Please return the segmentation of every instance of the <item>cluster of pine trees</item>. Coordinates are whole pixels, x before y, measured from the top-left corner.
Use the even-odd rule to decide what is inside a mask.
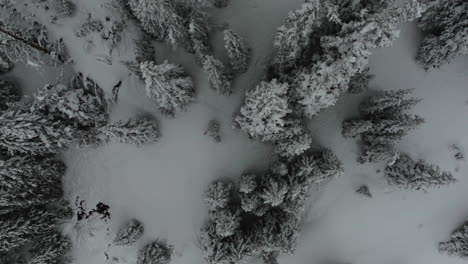
[[[204,253],[205,259],[211,264],[245,263],[249,257],[261,255],[266,263],[277,263],[278,254],[290,254],[294,252],[302,221],[305,213],[306,203],[312,188],[317,188],[341,175],[343,169],[341,163],[334,154],[329,151],[318,153],[305,153],[294,159],[281,159],[274,163],[264,175],[246,174],[242,175],[238,184],[220,181],[213,183],[208,189],[205,200],[209,210],[209,221],[202,229],[199,243]]]
[[[181,48],[194,55],[197,63],[207,73],[210,86],[219,94],[230,94],[232,90],[231,83],[235,74],[240,74],[247,71],[248,65],[249,48],[241,37],[229,28],[223,31],[225,45],[229,58],[229,65],[226,65],[214,56],[213,49],[210,44],[209,35],[213,29],[210,14],[211,6],[224,7],[228,1],[174,1],[162,0],[158,1],[144,0],[132,0],[124,3],[124,8],[128,8],[129,17],[134,19],[144,35],[136,44],[137,48],[136,62],[130,63],[130,69],[140,77],[145,83],[147,95],[156,102],[163,112],[172,116],[178,111],[184,109],[187,104],[194,99],[194,88],[191,78],[185,74],[181,66],[171,64],[166,61],[160,64],[155,62],[154,53],[147,50],[152,50],[151,40],[162,42],[175,49]]]

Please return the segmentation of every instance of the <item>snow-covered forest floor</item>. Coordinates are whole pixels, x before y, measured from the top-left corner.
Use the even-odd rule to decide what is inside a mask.
[[[329,108],[308,123],[314,139],[314,147],[330,148],[344,164],[344,175],[313,194],[295,255],[280,257],[280,263],[307,264],[330,258],[355,264],[414,264],[465,263],[462,259],[438,253],[438,242],[448,239],[451,232],[466,220],[468,213],[468,178],[468,167],[465,160],[457,160],[450,146],[455,143],[463,152],[468,150],[468,59],[462,56],[438,70],[424,71],[414,60],[421,34],[414,23],[401,24],[401,36],[391,47],[374,51],[370,61],[371,73],[376,76],[370,83],[371,90],[358,95],[344,94],[335,106]],[[74,62],[74,70],[91,77],[108,93],[121,80],[119,100],[112,110],[112,119],[117,120],[145,113],[156,116],[162,135],[158,143],[141,147],[112,143],[101,147],[70,150],[64,155],[68,168],[64,181],[65,197],[72,201],[84,200],[90,209],[99,202],[109,205],[111,217],[107,222],[95,219],[78,231],[70,224],[63,229],[74,237],[73,264],[134,263],[137,249],[147,242],[156,238],[164,239],[174,246],[175,254],[171,264],[198,264],[205,263],[197,243],[200,229],[207,218],[208,210],[203,202],[204,193],[212,181],[221,177],[237,179],[243,172],[263,171],[271,161],[272,147],[249,139],[244,132],[231,129],[233,116],[242,104],[245,91],[254,87],[264,76],[266,67],[273,54],[273,38],[277,27],[283,24],[288,12],[299,7],[303,0],[232,0],[229,6],[215,11],[216,22],[220,25],[227,23],[240,35],[246,39],[252,49],[251,63],[248,72],[234,79],[234,93],[229,96],[218,95],[210,88],[205,74],[195,63],[193,56],[181,50],[174,50],[158,44],[156,48],[158,63],[165,59],[182,65],[195,82],[196,98],[185,111],[172,118],[161,115],[153,103],[145,96],[144,85],[129,74],[122,61],[128,60],[134,35],[127,31],[118,47],[109,56],[112,66],[102,61],[110,50],[97,40],[92,45],[83,38],[77,38],[74,33],[91,13],[91,17],[118,19],[120,14],[110,11],[104,0],[82,0],[73,2],[77,5],[77,14],[48,26],[51,33],[62,37]],[[384,163],[360,165],[356,160],[359,150],[355,140],[342,138],[340,125],[344,119],[358,116],[358,103],[375,90],[392,90],[414,88],[414,96],[423,100],[410,111],[425,118],[426,122],[419,128],[409,133],[398,145],[398,149],[438,165],[444,170],[451,171],[458,180],[457,184],[426,193],[391,190],[383,179]],[[58,78],[60,73],[51,69],[20,66],[6,76],[16,79],[24,91],[31,93],[40,86]],[[139,219],[145,226],[144,237],[131,247],[108,247],[118,228],[131,217]],[[214,118],[220,121],[223,141],[218,144],[204,133],[209,121]],[[218,57],[226,59],[221,33],[216,33],[211,37]],[[22,6],[48,25],[46,13],[29,6]],[[354,193],[363,184],[369,185],[373,199]],[[261,259],[253,259],[250,263],[261,263]]]

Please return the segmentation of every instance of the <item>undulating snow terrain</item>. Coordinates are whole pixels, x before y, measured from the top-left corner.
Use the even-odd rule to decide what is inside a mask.
[[[51,24],[45,11],[19,1],[18,6],[47,25],[52,35],[61,36],[74,63],[65,67],[64,74],[68,78],[69,67],[90,77],[108,93],[120,82],[118,102],[112,105],[111,119],[117,121],[143,114],[156,117],[161,136],[158,142],[139,147],[112,142],[104,145],[70,148],[62,155],[68,168],[63,180],[65,197],[73,203],[84,200],[89,212],[100,202],[109,206],[110,218],[101,220],[97,215],[79,223],[74,219],[63,224],[63,233],[71,236],[73,244],[71,264],[136,263],[137,250],[154,239],[161,239],[174,246],[173,264],[205,264],[199,240],[200,229],[208,220],[208,208],[204,202],[205,192],[213,181],[224,177],[237,181],[243,173],[265,171],[273,159],[273,148],[269,144],[251,139],[241,130],[232,128],[234,117],[243,103],[246,91],[254,88],[265,76],[268,65],[274,55],[273,42],[276,29],[283,24],[289,12],[300,7],[304,0],[232,0],[227,7],[213,10],[217,27],[227,25],[247,41],[251,51],[249,70],[235,77],[231,96],[219,95],[211,88],[205,72],[197,65],[194,56],[181,49],[174,50],[162,44],[155,44],[158,64],[165,60],[182,65],[195,84],[195,99],[173,117],[164,116],[145,94],[145,84],[129,73],[123,62],[132,60],[137,30],[125,30],[121,42],[111,53],[104,42],[75,36],[75,32],[88,17],[119,19],[123,15],[109,8],[110,0],[75,0],[76,14]],[[439,253],[438,243],[449,239],[451,232],[467,220],[468,214],[468,171],[467,160],[455,158],[457,151],[468,153],[468,58],[462,55],[439,69],[426,70],[414,61],[422,36],[415,22],[402,23],[400,36],[390,47],[373,50],[370,59],[370,73],[376,76],[370,81],[370,90],[357,94],[343,93],[338,102],[306,122],[313,138],[313,148],[329,148],[343,163],[344,174],[322,188],[313,188],[295,255],[280,255],[279,263],[306,264],[329,260],[355,264],[413,264],[466,263],[464,259]],[[385,162],[361,164],[357,161],[360,151],[357,140],[342,137],[342,121],[359,116],[358,106],[360,102],[379,90],[414,89],[412,96],[423,100],[407,112],[424,117],[425,123],[410,132],[398,142],[397,150],[439,166],[444,171],[450,171],[458,181],[454,184],[425,192],[402,190],[390,187],[384,179]],[[21,65],[3,76],[17,80],[25,94],[31,95],[36,89],[59,78],[61,73],[56,69]],[[133,217],[144,224],[144,235],[132,246],[116,246],[111,244],[120,227]],[[225,63],[229,56],[223,48],[223,34],[218,29],[211,38],[215,55]],[[222,141],[218,142],[204,133],[212,119],[219,121]],[[355,192],[363,185],[368,185],[372,198]],[[248,263],[262,263],[261,257],[254,257]]]

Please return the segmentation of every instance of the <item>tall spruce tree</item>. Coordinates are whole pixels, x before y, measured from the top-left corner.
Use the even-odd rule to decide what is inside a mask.
[[[237,34],[230,29],[226,29],[223,33],[224,35],[225,47],[227,51],[230,61],[231,67],[233,71],[239,73],[243,73],[247,71],[248,67],[249,53],[249,49],[246,44],[244,40]]]
[[[5,80],[0,80],[0,110],[6,110],[9,106],[9,105],[19,101],[22,98],[21,93],[17,87],[12,82]]]
[[[455,183],[457,181],[450,172],[441,171],[439,167],[435,165],[429,165],[423,160],[414,160],[409,156],[405,154],[400,154],[400,156],[391,164],[386,167],[385,172],[385,177],[390,185],[405,189],[426,191]]]
[[[99,128],[97,137],[102,141],[105,142],[115,141],[124,144],[133,144],[139,146],[154,143],[159,141],[160,133],[155,121],[144,118],[142,119],[130,119],[126,121],[119,121]]]
[[[51,233],[56,227],[56,222],[63,217],[63,212],[60,210],[55,210],[49,209],[44,206],[38,206],[34,207],[31,207],[27,209],[14,211],[6,214],[0,215],[0,254],[5,253],[16,248],[24,246],[25,244],[33,241],[39,237]]]
[[[417,62],[423,66],[425,70],[432,68],[438,68],[443,65],[449,63],[456,57],[464,55],[468,55],[468,2],[464,0],[430,0],[427,5],[428,7],[426,11],[418,21],[418,25],[425,34],[416,57]]]
[[[37,205],[47,204],[51,202],[56,201],[61,198],[63,193],[62,188],[62,183],[61,179],[64,174],[66,169],[65,164],[53,158],[48,157],[43,158],[32,156],[16,156],[6,160],[0,160],[0,180],[2,183],[0,186],[0,212],[10,212],[19,209]]]
[[[343,122],[343,129],[342,133],[344,137],[361,137],[361,147],[362,151],[359,160],[362,163],[380,161],[387,161],[397,154],[394,149],[394,145],[411,130],[415,129],[425,121],[417,115],[404,114],[403,111],[410,109],[421,100],[407,96],[411,94],[412,90],[397,90],[395,91],[387,91],[380,95],[374,96],[365,101],[360,104],[361,119],[347,120]]]
[[[140,64],[140,71],[146,85],[146,92],[147,96],[154,100],[164,112],[169,115],[174,115],[175,113],[185,109],[186,105],[193,100],[194,95],[194,91],[192,79],[186,74],[180,66],[171,64],[166,61],[163,63],[158,65],[151,61],[147,61]]]
[[[57,231],[53,231],[48,234],[42,237],[41,237],[40,241],[36,241],[30,251],[30,257],[27,264],[60,264],[65,262],[66,257],[67,253],[71,250],[72,246],[72,242],[69,237],[64,236]]]

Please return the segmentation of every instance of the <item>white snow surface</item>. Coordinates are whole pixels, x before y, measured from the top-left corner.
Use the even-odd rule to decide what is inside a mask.
[[[101,20],[105,15],[115,16],[102,5],[105,0],[73,0],[79,9],[75,17],[59,20],[58,24],[48,26],[53,35],[63,37],[74,62],[73,67],[98,82],[108,93],[119,80],[123,81],[119,104],[113,108],[112,119],[131,117],[143,111],[158,117],[162,135],[160,142],[140,148],[116,143],[97,148],[71,150],[64,155],[69,168],[64,180],[64,186],[67,197],[74,201],[76,197],[85,200],[91,210],[98,201],[110,205],[111,220],[106,223],[97,219],[89,221],[93,226],[84,227],[69,223],[63,231],[74,236],[73,264],[135,263],[137,248],[156,238],[164,239],[175,247],[175,254],[171,264],[192,264],[205,263],[197,244],[198,232],[207,217],[207,210],[203,203],[204,192],[212,181],[221,177],[236,179],[244,172],[264,170],[268,165],[272,152],[270,146],[249,140],[245,134],[231,128],[233,114],[241,106],[245,90],[253,88],[263,77],[266,64],[273,54],[272,43],[275,29],[282,24],[289,11],[300,6],[302,0],[232,0],[228,8],[217,10],[215,15],[219,24],[227,23],[240,35],[246,39],[252,49],[252,57],[249,70],[234,81],[234,94],[228,97],[216,95],[210,88],[205,74],[194,62],[194,58],[181,50],[175,51],[157,44],[157,56],[160,63],[163,59],[182,64],[195,81],[197,95],[195,101],[173,119],[163,117],[152,102],[145,97],[143,84],[131,76],[120,62],[131,58],[128,53],[136,36],[127,33],[118,49],[111,54],[112,66],[98,60],[108,50],[97,43],[92,49],[81,39],[75,37],[74,32],[90,13]],[[424,100],[411,111],[426,118],[426,123],[402,140],[399,149],[408,153],[414,158],[422,158],[452,172],[460,180],[457,184],[427,193],[392,190],[383,181],[383,164],[361,165],[356,162],[359,149],[356,141],[341,137],[341,123],[343,119],[356,116],[358,103],[369,93],[358,95],[343,95],[336,106],[326,110],[309,124],[317,146],[330,148],[344,163],[346,174],[315,194],[295,255],[280,257],[280,263],[308,264],[324,259],[330,259],[357,264],[455,264],[467,261],[438,253],[437,243],[448,238],[450,233],[468,217],[467,167],[465,160],[457,161],[449,146],[456,143],[463,151],[468,151],[468,58],[461,57],[440,69],[426,72],[414,62],[414,58],[421,35],[414,23],[402,25],[401,37],[392,47],[375,51],[371,59],[371,72],[377,76],[371,83],[372,90],[385,90],[415,88],[414,95]],[[146,235],[133,247],[108,247],[119,227],[133,216],[144,223]],[[38,85],[57,78],[28,68],[18,68],[10,75],[19,79],[26,90],[31,91]],[[215,118],[221,122],[223,142],[217,143],[203,134],[209,121]],[[220,31],[212,37],[217,55],[224,59],[226,55],[222,48],[222,35]],[[364,183],[369,186],[373,199],[356,194],[355,190]],[[33,14],[43,21],[47,20],[40,11],[32,9]],[[252,259],[251,263],[261,263],[261,259]]]

